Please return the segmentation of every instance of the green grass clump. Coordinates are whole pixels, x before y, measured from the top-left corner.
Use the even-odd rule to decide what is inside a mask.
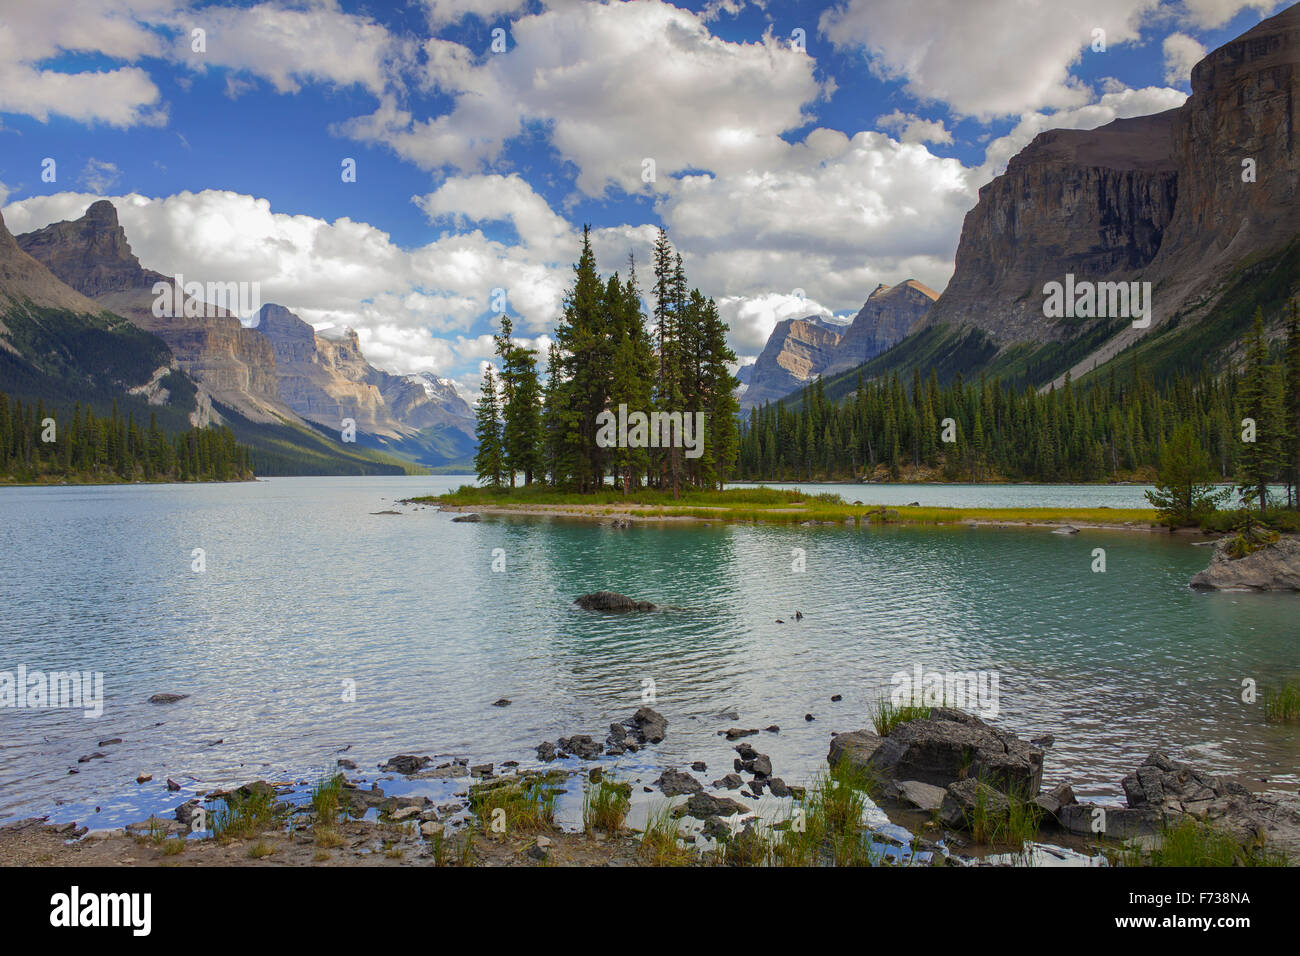
[[[650,866],[661,867],[687,866],[694,861],[693,851],[685,846],[678,838],[679,824],[673,813],[672,801],[664,801],[662,806],[650,812],[640,840],[640,856],[643,862]]]
[[[271,844],[264,840],[259,840],[248,848],[247,855],[253,859],[260,859],[272,855],[275,851],[275,847]]]
[[[313,787],[311,795],[311,805],[318,827],[333,827],[338,820],[345,777],[340,771],[322,776]]]
[[[546,777],[517,780],[504,780],[472,788],[469,795],[469,805],[483,833],[501,835],[514,832],[527,833],[552,828],[555,822],[554,811],[559,791],[553,778]]]
[[[631,784],[624,782],[619,782],[608,775],[602,775],[598,780],[589,781],[584,791],[583,812],[584,833],[590,835],[597,829],[613,834],[621,828],[630,808]]]
[[[928,719],[931,714],[931,708],[927,706],[918,706],[908,705],[898,706],[883,697],[877,700],[875,712],[872,716],[872,721],[876,734],[881,737],[888,736],[892,730],[901,724],[918,719]]]
[[[974,842],[980,843],[1011,846],[1020,851],[1037,836],[1043,811],[1036,803],[1014,790],[1005,794],[1006,806],[994,802],[993,795],[1001,793],[982,781],[976,789],[975,803],[968,815],[968,822]]]
[[[1118,862],[1128,866],[1181,867],[1286,866],[1288,861],[1284,853],[1265,849],[1262,843],[1244,844],[1230,834],[1190,817],[1184,817],[1175,824],[1166,823],[1162,830],[1159,846],[1146,850],[1132,844],[1118,855]]]
[[[1295,677],[1288,680],[1278,691],[1265,693],[1265,712],[1267,721],[1288,723],[1300,721],[1300,677]]]
[[[219,840],[225,840],[254,837],[275,824],[274,794],[271,788],[263,785],[225,795],[211,816],[213,836]]]

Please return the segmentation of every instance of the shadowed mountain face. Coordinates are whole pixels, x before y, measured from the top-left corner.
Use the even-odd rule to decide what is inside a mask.
[[[1192,70],[1192,95],[1182,107],[1154,115],[1116,121],[1094,130],[1054,130],[1042,133],[1010,161],[1005,172],[981,189],[979,201],[965,219],[952,279],[922,325],[928,329],[977,330],[999,349],[1053,344],[1052,376],[1071,370],[1076,378],[1146,337],[1169,332],[1164,326],[1177,323],[1179,336],[1214,312],[1238,272],[1253,262],[1281,255],[1300,233],[1296,194],[1300,160],[1295,141],[1297,69],[1300,65],[1300,6],[1292,6],[1209,54]],[[1151,281],[1154,314],[1149,329],[1111,318],[1053,319],[1043,316],[1044,284],[1063,281],[1069,272],[1080,282]],[[1243,330],[1226,324],[1211,344],[1217,351],[1229,346]]]

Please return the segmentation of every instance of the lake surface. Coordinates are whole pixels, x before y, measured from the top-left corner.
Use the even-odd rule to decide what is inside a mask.
[[[97,720],[69,710],[0,708],[0,820],[40,813],[95,826],[119,825],[176,805],[193,790],[256,779],[303,780],[345,755],[368,770],[397,752],[534,764],[536,744],[580,732],[598,738],[637,708],[648,680],[669,723],[667,740],[616,762],[649,783],[660,766],[708,762],[707,780],[728,772],[734,752],[716,732],[731,726],[782,728],[750,739],[788,783],[808,783],[822,764],[831,734],[869,726],[868,712],[898,671],[995,671],[1000,678],[997,723],[1026,737],[1054,733],[1044,778],[1072,782],[1081,796],[1119,797],[1119,780],[1156,747],[1213,770],[1239,773],[1293,790],[1300,780],[1300,734],[1264,723],[1261,705],[1240,701],[1244,678],[1266,687],[1300,669],[1300,594],[1193,593],[1185,583],[1209,561],[1210,549],[1161,534],[953,528],[844,529],[664,524],[619,531],[580,521],[493,518],[458,525],[432,507],[379,516],[399,498],[453,488],[465,478],[282,478],[243,484],[0,489],[0,668],[103,671],[106,708]],[[1121,486],[875,486],[829,486],[870,503],[999,504],[1131,505],[1141,489]],[[574,596],[603,588],[620,591],[667,608],[648,615],[603,616],[574,608]],[[191,695],[171,706],[146,703],[158,691]],[[1106,573],[1091,571],[1097,547],[1106,549]],[[807,570],[793,571],[794,549],[804,549]],[[193,571],[195,548],[204,549],[205,571]],[[166,792],[169,775],[183,783],[185,794]]]

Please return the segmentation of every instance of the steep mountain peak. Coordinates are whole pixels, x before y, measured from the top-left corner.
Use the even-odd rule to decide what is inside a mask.
[[[86,296],[96,297],[106,293],[152,286],[155,281],[166,281],[166,276],[144,269],[132,251],[113,204],[105,199],[91,204],[82,218],[57,222],[17,237],[17,242],[22,249],[43,263],[64,282]]]
[[[97,200],[89,206],[83,217],[87,222],[106,228],[115,229],[119,227],[119,222],[116,208],[109,200]]]
[[[748,408],[789,395],[822,372],[845,331],[845,327],[829,323],[822,316],[812,315],[802,318],[788,318],[778,322],[753,367],[748,386],[742,398],[742,407]]]
[[[18,239],[11,234],[0,215],[0,298],[16,306],[28,301],[37,306],[62,309],[93,315],[103,311],[101,307],[63,281],[42,263],[24,251]]]
[[[844,334],[822,374],[831,375],[853,368],[883,352],[902,339],[921,323],[939,294],[915,279],[907,279],[893,286],[879,284],[866,301]]]

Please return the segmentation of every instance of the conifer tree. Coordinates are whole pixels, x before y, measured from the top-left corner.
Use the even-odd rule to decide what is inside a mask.
[[[476,406],[476,420],[475,433],[479,444],[474,461],[479,483],[500,487],[503,483],[505,467],[500,418],[500,408],[496,381],[492,367],[487,365],[484,373],[480,397]]]

